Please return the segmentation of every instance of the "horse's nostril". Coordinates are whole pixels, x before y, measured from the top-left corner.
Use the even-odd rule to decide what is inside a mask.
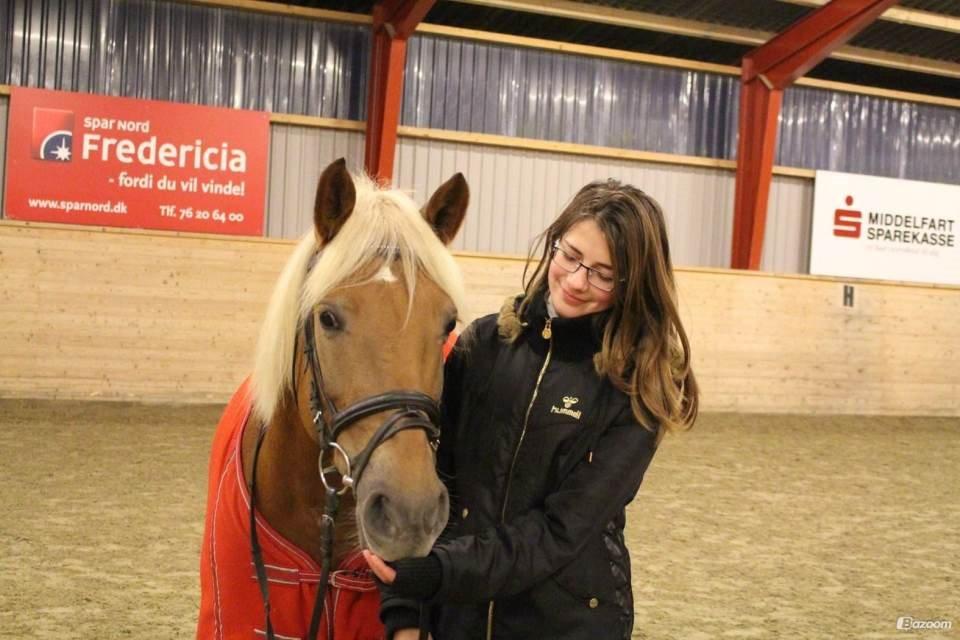
[[[367,522],[367,526],[387,535],[395,535],[397,531],[396,523],[391,514],[391,503],[390,499],[386,494],[378,493],[370,498],[367,503],[365,518]]]
[[[361,515],[365,532],[374,540],[382,542],[386,539],[403,538],[417,543],[431,542],[440,532],[446,523],[449,511],[449,498],[446,490],[442,488],[437,492],[424,495],[419,499],[411,499],[407,496],[374,489],[364,501],[361,510]]]

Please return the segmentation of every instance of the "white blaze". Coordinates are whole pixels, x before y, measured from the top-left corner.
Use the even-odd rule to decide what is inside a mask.
[[[374,280],[377,280],[389,283],[396,282],[397,278],[392,271],[390,264],[384,264],[379,271],[374,277]]]

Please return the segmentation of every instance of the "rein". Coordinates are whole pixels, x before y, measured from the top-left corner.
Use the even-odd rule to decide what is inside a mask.
[[[316,353],[314,325],[314,315],[312,311],[304,322],[303,333],[304,348],[311,374],[311,412],[320,450],[318,462],[319,474],[325,490],[324,513],[321,519],[322,570],[310,623],[308,639],[315,640],[323,610],[333,557],[335,518],[338,512],[340,497],[349,490],[356,490],[372,455],[378,446],[401,431],[409,429],[422,429],[434,447],[439,439],[439,405],[435,399],[423,392],[404,390],[392,391],[365,398],[340,411],[327,393]],[[259,587],[264,605],[267,640],[276,640],[271,621],[268,583],[260,545],[257,537],[255,517],[257,461],[266,431],[264,426],[259,433],[253,460],[250,497],[250,523],[251,549]],[[336,441],[341,433],[361,419],[387,411],[393,412],[381,425],[363,449],[352,459]],[[339,453],[346,468],[338,486],[330,485],[326,474],[336,470],[333,464],[324,468],[323,459],[329,451],[332,459]],[[420,639],[426,640],[425,610],[421,609]],[[327,640],[333,640],[333,626],[331,632]],[[296,377],[292,387],[297,388]]]

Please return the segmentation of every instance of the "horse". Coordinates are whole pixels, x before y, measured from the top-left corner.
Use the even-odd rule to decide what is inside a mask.
[[[466,182],[459,173],[438,188],[422,211],[401,191],[382,188],[367,177],[350,175],[342,158],[323,170],[316,192],[313,229],[301,239],[278,279],[258,338],[252,375],[235,392],[218,424],[210,456],[206,518],[201,553],[201,596],[197,638],[309,638],[370,640],[383,637],[377,586],[359,550],[367,548],[387,560],[427,554],[448,520],[449,497],[434,468],[442,373],[441,347],[454,327],[465,296],[461,274],[447,247],[461,226],[470,196]]]

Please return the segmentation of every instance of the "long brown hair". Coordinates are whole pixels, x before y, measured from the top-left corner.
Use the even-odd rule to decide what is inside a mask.
[[[633,413],[640,423],[652,431],[659,424],[666,431],[691,428],[698,414],[699,390],[691,365],[690,345],[679,315],[675,284],[664,217],[660,206],[655,200],[635,187],[612,180],[589,183],[577,193],[561,214],[539,237],[531,250],[531,257],[542,242],[542,255],[532,275],[524,274],[524,295],[516,315],[522,317],[536,295],[545,294],[553,244],[578,222],[589,218],[597,224],[607,241],[618,284],[603,330],[602,349],[594,357],[595,371],[608,377],[615,386],[630,396]]]

